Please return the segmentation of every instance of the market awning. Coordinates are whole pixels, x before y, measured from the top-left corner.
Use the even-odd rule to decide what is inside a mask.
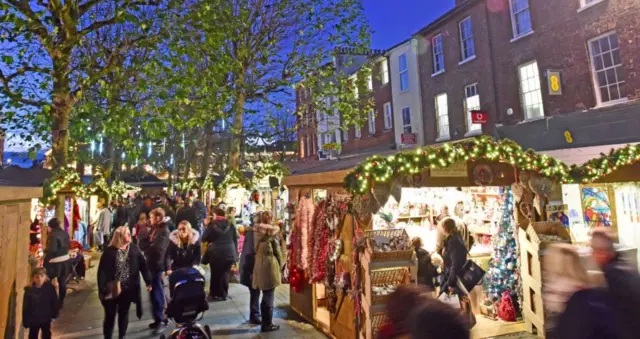
[[[0,170],[0,185],[5,186],[35,187],[39,187],[43,186],[45,181],[51,177],[52,173],[50,170],[41,168],[23,168],[15,166],[11,166]]]

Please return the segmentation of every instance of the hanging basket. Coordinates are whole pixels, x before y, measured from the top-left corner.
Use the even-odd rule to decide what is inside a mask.
[[[401,229],[391,229],[387,230],[366,231],[368,246],[371,250],[371,261],[400,261],[411,260],[414,251],[410,245],[409,237],[405,230]],[[387,239],[391,243],[391,241],[405,245],[399,248],[396,246],[391,248],[391,250],[385,251],[381,250],[380,246],[376,246],[376,239]]]
[[[386,303],[391,294],[380,294],[376,295],[373,290],[374,289],[382,286],[394,288],[402,284],[410,282],[410,273],[408,267],[400,267],[389,269],[372,271],[370,275],[372,287],[372,295],[371,299],[372,305]]]

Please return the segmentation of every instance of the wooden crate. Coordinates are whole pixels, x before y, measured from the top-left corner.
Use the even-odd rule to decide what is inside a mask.
[[[545,321],[544,308],[542,296],[542,288],[543,282],[541,260],[541,251],[550,243],[544,240],[544,235],[553,235],[561,238],[563,242],[571,243],[571,236],[561,223],[557,222],[535,222],[528,226],[526,230],[519,228],[519,239],[522,283],[523,289],[523,303],[522,307],[526,328],[530,333],[534,333],[541,337],[545,337]]]

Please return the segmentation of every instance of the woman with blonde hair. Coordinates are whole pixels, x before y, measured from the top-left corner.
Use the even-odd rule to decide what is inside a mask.
[[[136,303],[136,314],[140,320],[142,316],[141,294],[140,287],[140,275],[142,275],[148,291],[151,291],[151,277],[147,267],[147,263],[144,256],[137,246],[131,240],[131,235],[128,227],[122,226],[115,230],[109,246],[102,255],[99,262],[97,278],[99,296],[105,312],[103,327],[104,338],[112,338],[116,315],[118,315],[118,322],[119,338],[124,338],[127,331],[129,316],[130,303]]]
[[[275,288],[281,284],[281,268],[284,264],[284,261],[280,245],[279,239],[277,235],[279,227],[272,225],[273,217],[272,212],[266,211],[260,215],[260,223],[254,227],[254,244],[256,253],[252,279],[252,288],[262,292],[262,300],[260,306],[262,318],[262,324],[261,328],[262,332],[270,332],[278,330],[279,326],[273,324],[273,316]]]
[[[165,266],[167,270],[167,275],[171,275],[172,272],[179,268],[192,267],[200,264],[201,258],[201,252],[200,235],[198,231],[192,229],[191,224],[186,220],[179,223],[177,230],[171,232],[169,237],[170,241],[165,260]]]
[[[580,258],[577,252],[573,246],[568,244],[553,244],[547,248],[548,252],[543,258],[543,266],[545,278],[545,291],[544,295],[545,303],[545,308],[552,313],[558,314],[563,312],[569,298],[578,290],[588,288],[591,286],[587,272],[580,262]]]

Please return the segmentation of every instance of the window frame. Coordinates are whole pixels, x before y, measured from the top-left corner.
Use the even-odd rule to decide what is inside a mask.
[[[367,77],[367,82],[368,90],[371,91],[373,90],[373,75],[371,72]]]
[[[531,19],[531,11],[530,0],[526,0],[527,7],[521,10],[514,14],[513,6],[513,2],[519,0],[509,0],[509,5],[513,37],[513,41],[518,38],[526,36],[533,33],[533,23]],[[517,29],[518,27],[516,21],[516,15],[520,13],[525,11],[525,9],[528,13],[530,27],[528,31],[518,33]]]
[[[409,134],[413,133],[412,124],[411,109],[409,106],[402,108],[401,112],[402,126],[402,133],[400,134]],[[407,115],[408,119],[408,123],[405,119],[405,111],[409,113]],[[407,133],[407,129],[408,127],[409,131]]]
[[[438,94],[434,97],[435,106],[434,104],[435,110],[436,123],[437,131],[437,137],[436,141],[449,140],[451,136],[450,129],[450,125],[448,107],[448,96],[446,92]],[[444,96],[445,115],[441,110],[443,108],[439,104],[439,98]],[[441,123],[443,121],[442,117],[446,117],[447,124],[446,125],[446,129],[442,128]]]
[[[478,82],[470,84],[464,87],[464,99],[463,106],[466,113],[465,115],[466,119],[466,136],[468,136],[482,133],[482,125],[472,123],[471,110],[481,110],[480,100],[480,96],[478,88]],[[478,97],[478,102],[476,106],[470,107],[468,100],[476,96]],[[468,89],[475,88],[475,95],[470,97],[468,95]]]
[[[386,58],[382,60],[380,67],[381,78],[381,82],[383,86],[389,83],[389,62],[387,58]]]
[[[360,139],[362,136],[361,130],[362,128],[360,126],[356,125],[354,127],[354,139]]]
[[[475,45],[473,31],[473,25],[472,21],[471,16],[467,16],[467,17],[463,19],[458,23],[460,43],[461,63],[470,60],[476,56],[475,49]],[[468,21],[469,23],[469,36],[464,38],[463,34],[464,30],[463,24]],[[465,56],[465,46],[467,47],[466,51],[471,50],[472,54]],[[470,43],[470,49],[466,45],[466,43]]]
[[[371,110],[368,114],[369,135],[371,136],[375,135],[376,131],[376,125],[375,127],[376,119],[376,113],[375,109],[373,110]]]
[[[544,101],[542,95],[542,87],[540,77],[540,72],[537,60],[533,60],[528,62],[518,65],[517,71],[518,73],[519,87],[521,106],[523,110],[523,117],[525,121],[528,121],[545,118]],[[527,105],[526,99],[526,95],[535,91],[530,90],[525,93],[524,91],[523,82],[532,78],[523,79],[521,74],[521,69],[528,66],[535,65],[535,69],[537,76],[537,80],[538,86],[537,91],[539,92],[540,102],[540,107],[541,115],[534,117],[528,116],[527,111],[527,107],[533,107],[533,105]]]
[[[436,35],[431,39],[432,59],[432,76],[440,74],[445,72],[445,61],[443,41],[443,37],[442,33]],[[442,58],[442,64],[440,69],[436,69],[437,61],[439,56],[443,57]],[[437,42],[439,41],[440,52],[436,51]]]
[[[392,109],[391,102],[387,102],[383,104],[384,119],[384,123],[385,131],[387,131],[393,129],[393,113]]]
[[[626,77],[623,71],[624,80],[615,82],[618,87],[619,98],[614,100],[602,101],[601,85],[599,83],[596,65],[595,58],[599,56],[601,57],[605,55],[605,53],[610,53],[612,62],[611,66],[605,68],[603,60],[603,67],[599,72],[605,72],[605,79],[606,77],[606,71],[611,69],[614,70],[616,76],[616,80],[618,80],[618,74],[616,70],[619,67],[623,67],[622,59],[620,55],[620,64],[614,64],[613,51],[617,50],[620,54],[620,40],[616,30],[612,30],[592,38],[587,41],[588,52],[589,54],[590,68],[596,101],[598,107],[607,106],[627,102],[628,98],[620,93],[620,84],[627,84]],[[605,37],[609,37],[612,35],[616,35],[617,40],[617,48],[611,49],[604,53],[601,50],[599,55],[594,55],[592,43],[600,40]],[[609,83],[608,80],[606,86],[608,91],[610,86],[615,83]],[[611,97],[611,93],[609,91],[609,97]],[[609,38],[609,45],[611,40]]]
[[[402,53],[402,54],[398,56],[398,64],[399,80],[400,92],[405,92],[409,90],[410,88],[409,80],[408,65],[408,58],[406,53]],[[406,88],[403,88],[403,76],[406,76]],[[404,57],[404,70],[402,67],[402,63],[401,61]]]

